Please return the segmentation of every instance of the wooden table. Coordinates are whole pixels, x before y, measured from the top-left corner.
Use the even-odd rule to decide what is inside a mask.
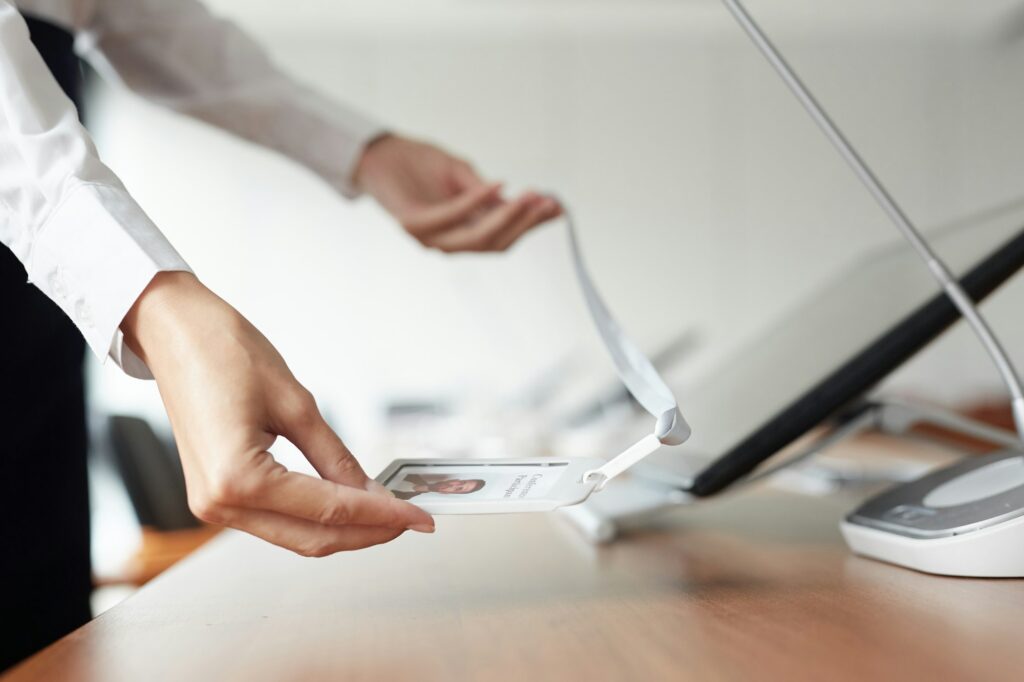
[[[387,546],[327,559],[302,559],[240,534],[226,533],[115,608],[12,671],[5,681],[81,679],[102,681],[459,680],[974,680],[1022,679],[1024,652],[1020,625],[1024,616],[1024,581],[937,578],[851,556],[843,546],[835,524],[854,503],[849,497],[808,498],[762,488],[676,511],[658,527],[601,549],[586,545],[554,514],[440,519],[436,536],[408,535]]]

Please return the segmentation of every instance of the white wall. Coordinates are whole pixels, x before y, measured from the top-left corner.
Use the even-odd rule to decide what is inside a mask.
[[[703,346],[692,367],[705,368],[865,249],[891,238],[890,226],[714,0],[627,2],[423,1],[260,3],[220,0],[211,3],[261,36],[281,65],[334,96],[359,105],[400,129],[441,141],[515,186],[554,188],[576,209],[592,267],[611,305],[637,339],[653,347],[683,327],[700,330]],[[560,228],[547,228],[504,257],[445,257],[417,249],[369,202],[347,205],[306,173],[266,153],[110,90],[93,105],[94,130],[103,153],[205,281],[255,321],[324,403],[357,451],[371,449],[379,433],[378,407],[391,396],[490,395],[512,391],[565,354],[583,349],[605,367],[575,291]],[[1024,41],[1010,41],[1002,28],[1016,3],[844,2],[837,0],[750,1],[749,5],[920,225],[933,227],[1024,196],[1024,93]],[[900,374],[900,389],[947,399],[998,391],[998,381],[966,334],[953,334]],[[96,371],[98,400],[112,409],[157,413],[154,387],[130,381],[109,367]],[[991,307],[992,320],[1018,358],[1024,345],[1024,328],[1015,314],[1024,292],[1015,280]],[[1019,205],[999,219],[1024,221]]]

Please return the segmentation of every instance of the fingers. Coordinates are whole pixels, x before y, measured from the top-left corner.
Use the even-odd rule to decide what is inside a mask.
[[[432,517],[421,509],[407,502],[358,488],[350,487],[283,469],[279,472],[271,475],[260,485],[253,496],[241,500],[244,506],[272,511],[330,526],[361,525],[395,529],[412,529],[421,532],[433,532],[434,524]]]
[[[465,251],[501,251],[506,249],[529,230],[546,221],[557,216],[561,211],[560,207],[554,199],[529,193],[493,208],[480,215],[473,224],[450,230],[426,240],[426,244],[446,252]]]
[[[561,208],[553,198],[542,197],[532,205],[529,211],[516,222],[502,230],[495,238],[492,244],[492,250],[503,251],[508,248],[527,232],[545,222],[556,217],[561,214]]]
[[[403,530],[361,526],[331,527],[304,520],[292,518],[272,512],[257,510],[229,509],[224,512],[223,524],[246,532],[276,545],[308,557],[322,557],[339,552],[355,550],[389,542],[403,534]]]
[[[295,382],[278,395],[270,407],[275,431],[289,439],[307,458],[323,479],[319,479],[289,471],[274,460],[270,453],[259,453],[246,479],[221,488],[220,493],[228,498],[217,501],[224,506],[262,509],[328,526],[361,525],[403,530],[410,528],[423,532],[432,532],[434,525],[431,516],[415,506],[383,493],[381,486],[371,481],[352,454],[323,418],[311,393]]]
[[[434,524],[432,517],[421,509],[407,502],[388,496],[290,471],[274,460],[269,451],[257,454],[244,474],[235,473],[224,480],[208,482],[202,489],[190,495],[190,506],[198,518],[213,523],[224,524],[223,515],[228,509],[248,509],[268,511],[329,526],[363,525],[398,530],[412,529],[421,532],[433,532]]]
[[[464,191],[451,199],[419,209],[402,221],[405,228],[411,234],[422,241],[435,233],[464,223],[470,219],[476,211],[497,197],[501,189],[501,184],[483,184]]]
[[[528,211],[529,203],[521,198],[501,205],[489,211],[473,225],[453,229],[436,236],[430,240],[430,245],[445,252],[466,251],[488,251],[496,236]]]
[[[369,480],[360,464],[323,418],[311,394],[300,387],[293,398],[280,397],[273,410],[277,415],[277,431],[296,446],[324,479],[348,486],[365,489]]]

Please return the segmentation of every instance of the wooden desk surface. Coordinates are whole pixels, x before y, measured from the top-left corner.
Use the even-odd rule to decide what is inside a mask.
[[[835,523],[854,502],[843,497],[807,498],[761,489],[677,511],[657,528],[601,549],[586,545],[555,515],[439,519],[436,536],[410,534],[387,546],[326,559],[302,559],[240,534],[226,534],[142,589],[138,594],[12,671],[5,681],[81,679],[114,682],[121,680],[255,681],[268,680],[746,680],[1019,679],[1024,665],[1019,623],[1024,612],[1024,581],[937,578],[851,556],[843,546]]]

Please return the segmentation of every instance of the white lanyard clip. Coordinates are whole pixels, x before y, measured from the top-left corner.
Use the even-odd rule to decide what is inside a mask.
[[[686,441],[692,432],[678,408],[664,413],[658,419],[654,433],[646,436],[597,469],[589,470],[583,474],[582,480],[585,482],[594,477],[601,477],[595,488],[595,492],[602,490],[608,482],[644,458],[658,451],[663,446],[676,446]]]
[[[594,491],[602,490],[607,482],[662,447],[680,445],[690,437],[691,430],[681,413],[673,394],[648,358],[631,342],[611,315],[599,294],[585,266],[577,241],[574,224],[570,213],[567,208],[564,212],[576,274],[593,321],[613,361],[620,378],[633,397],[657,420],[654,431],[597,469],[587,471],[583,476],[584,482],[597,475],[601,478]]]

